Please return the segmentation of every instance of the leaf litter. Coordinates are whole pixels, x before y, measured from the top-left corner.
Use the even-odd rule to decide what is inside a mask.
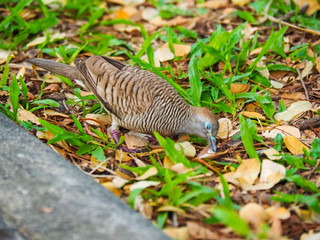
[[[45,1],[41,9],[36,2],[29,5],[22,1],[20,10],[15,3],[5,3],[6,7],[1,9],[0,35],[3,41],[0,46],[0,94],[1,112],[13,119],[96,180],[147,218],[154,222],[170,236],[176,239],[318,239],[320,229],[319,218],[320,209],[319,196],[320,177],[319,158],[319,103],[320,43],[317,36],[319,5],[316,0],[308,0],[309,6],[305,11],[301,0],[286,6],[283,1],[223,1],[133,1],[113,0],[76,4],[71,1]],[[23,61],[30,57],[40,57],[71,64],[76,57],[90,56],[96,54],[109,56],[141,66],[167,79],[175,79],[171,82],[177,90],[179,85],[183,87],[182,95],[192,104],[197,100],[200,105],[210,107],[219,117],[218,152],[212,154],[202,139],[183,136],[177,141],[156,136],[157,142],[146,136],[122,130],[124,137],[120,140],[129,148],[143,149],[143,151],[131,154],[118,149],[107,129],[110,125],[111,120],[94,96],[80,82],[54,76],[39,68],[33,68]],[[190,64],[196,64],[201,80],[201,87],[190,84],[189,79]],[[21,21],[15,19],[13,11],[20,11]],[[283,20],[283,24],[271,24],[268,20]],[[43,9],[55,14],[44,14]],[[24,36],[18,33],[24,28]],[[24,24],[32,19],[31,25]],[[196,93],[194,86],[201,91]]]

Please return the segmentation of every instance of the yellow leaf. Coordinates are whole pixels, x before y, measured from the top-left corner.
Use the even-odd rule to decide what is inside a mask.
[[[122,162],[126,162],[131,160],[131,158],[128,154],[127,152],[123,152],[122,150],[117,149],[115,153],[115,159],[118,161]]]
[[[242,115],[246,117],[253,118],[257,118],[263,120],[267,119],[261,114],[257,112],[242,111],[241,114]]]
[[[190,142],[186,141],[184,142],[177,143],[176,142],[175,147],[178,151],[182,151],[183,150],[184,155],[187,157],[194,157],[196,153],[196,149],[195,148]]]
[[[310,149],[309,148],[296,138],[292,136],[285,136],[283,140],[287,148],[291,153],[295,155],[299,154],[303,154],[303,148],[305,148],[309,153]]]
[[[250,83],[244,84],[235,83],[231,83],[230,89],[231,93],[244,93],[249,91],[250,89]]]
[[[130,15],[122,9],[119,9],[116,14],[115,18],[118,19],[129,19],[130,17]]]
[[[136,180],[144,180],[148,178],[157,174],[158,172],[156,168],[155,167],[151,167],[151,168],[147,170],[144,174],[136,178]]]
[[[122,193],[122,191],[120,189],[116,188],[112,182],[104,182],[106,183],[102,183],[102,187],[103,186],[116,195],[116,196],[120,197]]]
[[[164,161],[163,159],[163,163],[164,167],[170,169],[174,164],[168,156],[165,156]]]

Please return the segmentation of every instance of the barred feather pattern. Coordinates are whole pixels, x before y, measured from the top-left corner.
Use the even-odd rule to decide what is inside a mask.
[[[118,125],[128,129],[145,133],[150,134],[156,131],[165,136],[179,134],[182,127],[188,124],[195,114],[195,108],[186,103],[172,86],[165,80],[153,73],[136,68],[116,60],[107,57],[93,56],[85,61],[78,59],[74,63],[85,79],[85,83],[89,88],[97,97],[103,105],[112,115],[113,122]]]

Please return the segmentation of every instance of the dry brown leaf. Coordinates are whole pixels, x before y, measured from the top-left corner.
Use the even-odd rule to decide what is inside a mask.
[[[190,142],[186,141],[184,142],[180,142],[175,144],[175,148],[179,151],[183,151],[184,155],[187,157],[194,157],[196,153],[196,149],[195,148]]]
[[[265,210],[266,212],[270,217],[271,218],[277,218],[283,220],[290,218],[290,211],[283,207],[276,206],[272,206],[270,207]]]
[[[279,182],[279,181],[285,177],[286,171],[285,167],[282,165],[277,163],[270,160],[263,160],[262,163],[262,165],[260,177],[260,183],[273,183],[274,185]]]
[[[43,113],[46,119],[47,118],[49,117],[47,116],[57,116],[66,118],[70,117],[67,115],[59,112],[53,111],[55,110],[46,109],[44,111],[43,109]]]
[[[262,49],[262,47],[258,47],[260,48],[257,48],[251,51],[250,54],[250,55],[254,55],[252,56],[256,55],[260,54],[260,53]]]
[[[122,193],[122,190],[119,189],[115,187],[116,186],[112,183],[114,182],[104,182],[106,183],[101,183],[102,187],[103,186],[113,193],[117,196],[120,197]]]
[[[268,78],[270,77],[270,74],[268,68],[267,68],[265,63],[261,60],[259,62],[258,60],[257,67],[260,67],[264,69],[260,70],[259,69],[260,74],[265,77]]]
[[[251,2],[249,1],[251,0],[232,0],[232,3],[238,6],[243,6]]]
[[[309,6],[307,10],[307,13],[310,17],[315,11],[320,10],[320,3],[316,0],[294,0],[295,2],[300,8],[307,3],[308,3],[308,7]]]
[[[230,89],[231,93],[235,94],[238,93],[244,93],[249,91],[250,89],[250,83],[244,84],[235,83],[231,83]]]
[[[7,60],[7,58],[10,54],[13,58],[14,56],[14,52],[8,50],[2,49],[0,49],[0,64],[4,64]]]
[[[317,57],[316,60],[316,68],[319,74],[320,72],[320,57]],[[1,64],[1,63],[0,62],[0,64]]]
[[[255,203],[252,202],[245,205],[240,209],[239,213],[240,217],[248,223],[254,226],[255,230],[258,230],[260,226],[266,222],[268,218],[268,216],[265,212],[264,208],[259,204]]]
[[[174,164],[168,156],[166,155],[164,158],[163,163],[164,167],[170,169]]]
[[[174,165],[169,169],[177,173],[185,173],[190,171],[192,170],[188,168],[183,165],[183,163],[179,163]]]
[[[180,44],[173,44],[173,47],[175,51],[175,55],[178,57],[183,57],[188,55],[191,50],[191,46],[190,45]]]
[[[104,125],[108,125],[111,124],[112,120],[111,121],[111,116],[106,114],[86,114],[86,119],[94,119],[100,122]],[[96,122],[96,121],[84,120],[88,123],[92,125],[100,126],[101,125]]]
[[[130,17],[130,16],[127,12],[122,9],[120,9],[116,12],[115,19],[129,19]]]
[[[278,160],[282,158],[283,157],[279,154],[278,150],[277,152],[274,148],[271,148],[267,149],[261,152],[264,154],[269,158],[267,159],[274,160]]]
[[[132,191],[136,189],[144,189],[151,186],[156,186],[160,184],[162,182],[154,181],[149,181],[141,180],[143,181],[139,181],[135,183],[130,186],[130,191]]]
[[[308,75],[309,75],[313,68],[313,62],[311,61],[307,61],[305,67],[301,73],[302,79],[303,79]]]
[[[281,99],[286,106],[288,106],[295,102],[303,100],[306,100],[306,97],[304,93],[300,92],[295,92],[291,93],[285,93],[281,95]]]
[[[243,186],[250,185],[248,186],[253,185],[253,184],[257,178],[260,172],[260,164],[258,160],[254,158],[251,159],[243,160],[244,161],[240,164],[235,173],[228,175],[224,174],[224,177],[231,182],[237,185]],[[233,181],[230,180],[234,179],[233,180]]]
[[[212,9],[216,9],[223,8],[228,6],[229,2],[228,0],[211,0],[204,2],[205,3],[197,4],[197,7]]]
[[[297,138],[300,138],[301,136],[300,130],[298,128],[291,126],[285,125],[283,126],[279,126],[274,129],[270,131],[268,129],[264,134],[263,132],[263,136],[269,139],[274,139],[278,133],[282,135],[283,137],[286,136],[293,136]]]
[[[132,159],[128,154],[128,153],[118,149],[116,149],[115,154],[115,159],[120,162],[126,162],[131,160]]]
[[[147,141],[145,137],[143,136],[145,135],[141,136],[139,134],[135,134],[135,133],[131,131],[131,132],[125,134],[125,142],[128,148],[131,149],[141,148],[146,146],[147,145]]]
[[[312,231],[308,232],[310,233],[303,233],[301,236],[300,240],[319,240],[320,238],[320,232],[315,233]]]
[[[232,127],[232,121],[227,118],[221,118],[218,120],[219,124],[219,129],[217,134],[217,138],[218,137],[222,139],[226,139],[226,138],[234,136],[239,130],[240,129],[233,130]]]
[[[298,115],[299,115],[307,111],[312,109],[312,104],[308,101],[301,101],[291,104],[290,106],[286,111],[279,113],[275,114],[274,117],[277,121],[284,120],[282,121],[288,122]]]
[[[30,122],[35,124],[40,125],[40,123],[38,121],[39,118],[34,114],[29,111],[25,110],[24,108],[20,108],[19,110],[18,108],[18,120],[23,121],[30,121]]]
[[[188,232],[190,236],[196,239],[203,239],[214,240],[219,239],[219,234],[213,231],[212,231],[206,227],[201,225],[201,223],[194,222],[188,221],[187,224]]]
[[[161,47],[157,49],[154,53],[155,59],[159,60],[161,62],[167,61],[173,59],[174,57],[174,55],[169,48],[170,47],[165,46],[163,47]]]
[[[26,45],[27,49],[28,48],[42,44],[45,40],[46,42],[47,37],[45,36],[40,36],[42,37],[38,37],[33,40]],[[64,39],[67,35],[68,34],[64,33],[57,32],[53,34],[50,37],[50,41],[56,40],[59,39]]]
[[[20,79],[21,76],[23,78],[26,72],[26,67],[22,67],[17,74],[16,78],[19,79]]]
[[[92,155],[91,154],[90,160],[91,162],[90,167],[91,169],[95,169],[99,164],[101,166],[94,171],[103,172],[104,172],[107,165],[107,161],[106,161],[101,164],[101,163],[102,162],[97,159]]]
[[[51,83],[53,84],[50,84],[43,89],[44,92],[58,92],[60,87],[59,88],[59,84],[55,83]]]
[[[279,82],[277,81],[271,80],[270,82],[272,86],[276,89],[280,89],[284,87],[284,83]]]
[[[113,185],[117,188],[119,189],[123,187],[128,181],[129,183],[129,180],[122,178],[119,176],[115,176],[112,180]]]
[[[149,7],[146,7],[148,8],[143,9],[142,14],[142,18],[147,21],[149,21],[156,17],[159,13],[159,11],[157,9]]]
[[[144,180],[148,178],[157,174],[158,172],[156,168],[155,167],[151,167],[151,168],[147,170],[144,174],[136,178],[136,180]]]
[[[270,230],[268,232],[268,239],[280,239],[282,235],[282,228],[281,221],[277,218],[273,220],[271,226]]]
[[[187,227],[181,227],[177,228],[166,228],[163,230],[165,234],[166,234],[173,239],[185,240],[189,240],[189,236]]]
[[[257,112],[242,111],[241,113],[240,111],[241,115],[242,115],[249,118],[257,118],[263,120],[264,120],[267,118],[261,114]]]
[[[285,136],[283,139],[286,146],[289,151],[294,155],[300,154],[304,154],[303,149],[304,147],[309,153],[310,151],[311,150],[298,139],[292,136]]]

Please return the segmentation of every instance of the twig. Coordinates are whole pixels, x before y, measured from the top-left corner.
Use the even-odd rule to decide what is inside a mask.
[[[308,91],[303,80],[303,79],[300,71],[297,67],[296,70],[298,73],[299,79],[304,89],[306,96],[306,100],[309,100],[309,96]]]
[[[289,12],[280,18],[283,21],[290,19],[291,17],[295,15],[296,11],[294,10],[293,10]],[[306,12],[309,6],[307,2],[306,4],[301,7],[299,11],[299,14],[302,14]]]
[[[320,127],[320,116],[316,116],[318,117],[314,117],[306,120],[300,121],[297,123],[298,128],[301,130],[305,130],[309,129],[316,128]]]
[[[300,27],[289,23],[278,19],[265,13],[265,15],[270,21],[285,25],[287,25],[288,26],[296,29],[302,31],[316,35],[319,35],[320,37],[320,31],[317,31],[312,29],[306,28],[302,28]]]
[[[90,175],[93,173],[99,168],[107,161],[111,159],[110,158],[106,158],[103,162],[100,163],[94,168],[89,172],[89,176]],[[110,173],[115,175],[115,172],[109,169],[102,167],[102,168]]]

